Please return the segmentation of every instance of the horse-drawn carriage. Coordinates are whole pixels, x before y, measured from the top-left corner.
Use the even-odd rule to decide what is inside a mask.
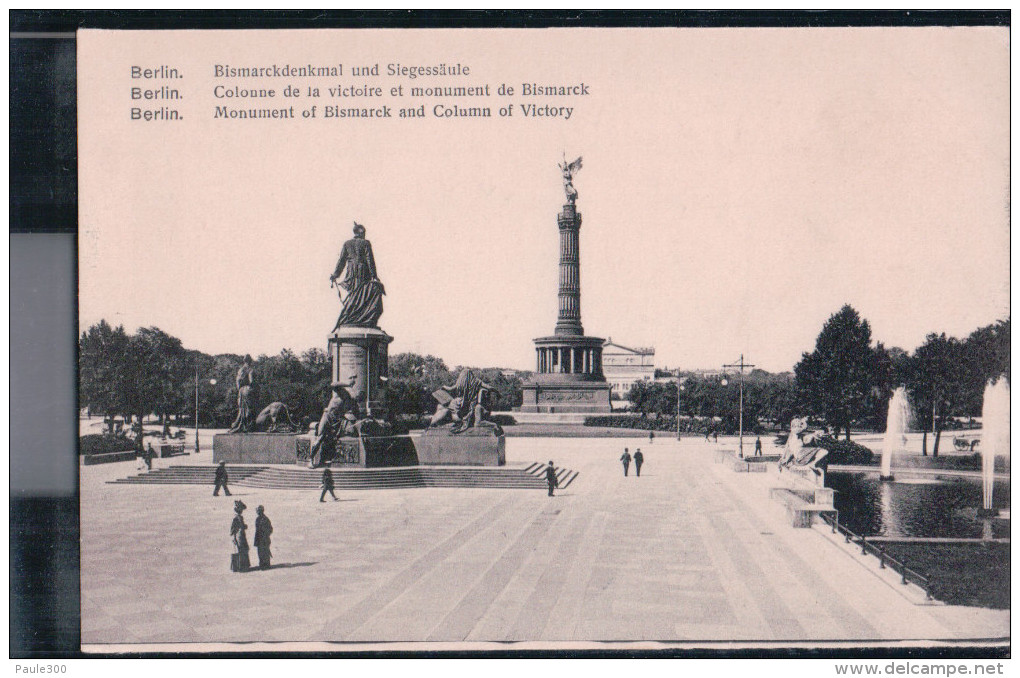
[[[980,443],[980,438],[967,438],[958,436],[954,436],[953,441],[954,448],[958,451],[962,452],[966,452],[968,451],[973,452]]]

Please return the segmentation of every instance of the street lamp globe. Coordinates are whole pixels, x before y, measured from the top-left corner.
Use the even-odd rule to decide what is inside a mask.
[[[721,380],[720,384],[723,386],[727,386],[728,384],[728,380],[724,378],[724,379]]]

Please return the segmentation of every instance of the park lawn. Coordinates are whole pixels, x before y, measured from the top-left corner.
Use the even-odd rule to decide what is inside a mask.
[[[894,543],[886,543],[886,552],[891,556],[906,563],[910,569],[923,573],[930,573],[932,577],[932,593],[935,598],[948,604],[972,606],[996,609],[1010,609],[1010,544],[994,542],[957,544],[927,543]]]

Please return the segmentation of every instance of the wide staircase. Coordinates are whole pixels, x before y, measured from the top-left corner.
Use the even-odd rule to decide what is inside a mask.
[[[357,468],[332,468],[336,490],[432,487],[458,488],[546,489],[545,464],[533,463],[527,466],[481,467],[426,466],[361,469]],[[321,486],[322,470],[295,466],[273,465],[233,465],[228,467],[229,485],[270,489],[315,489]],[[215,466],[176,465],[110,481],[114,484],[194,484],[213,485]],[[557,476],[560,490],[567,487],[578,477],[578,472],[558,467]]]

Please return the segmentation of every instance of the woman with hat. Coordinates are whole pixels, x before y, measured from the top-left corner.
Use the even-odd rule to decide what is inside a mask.
[[[234,505],[235,515],[233,519],[230,531],[236,551],[232,555],[231,566],[231,570],[237,572],[247,572],[250,568],[249,553],[249,547],[246,535],[247,526],[243,519],[242,514],[247,506],[240,500],[235,500]]]

